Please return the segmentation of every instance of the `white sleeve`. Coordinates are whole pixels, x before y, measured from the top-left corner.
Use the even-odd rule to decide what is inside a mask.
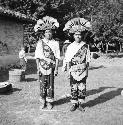
[[[60,53],[59,44],[60,43],[56,42],[56,44],[55,48],[56,46],[55,51],[55,57],[58,59],[60,59]]]
[[[20,51],[19,54],[19,58],[24,58],[25,56],[25,51]]]
[[[89,46],[88,46],[86,59],[86,62],[90,62],[91,56]]]
[[[39,58],[39,59],[43,58],[43,51],[42,42],[40,41],[38,41],[35,52],[35,59]]]
[[[21,50],[19,53],[19,58],[21,58]]]

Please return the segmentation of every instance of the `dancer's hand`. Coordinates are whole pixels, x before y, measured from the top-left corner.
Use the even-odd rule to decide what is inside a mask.
[[[89,62],[87,62],[86,66],[89,67]]]
[[[24,58],[24,59],[27,64],[27,58]]]
[[[42,74],[40,70],[38,68],[37,70],[37,74],[41,76]]]
[[[62,66],[62,70],[63,72],[67,71],[67,65],[63,66],[65,65]]]
[[[55,69],[54,74],[54,76],[57,76],[58,74],[58,69]]]

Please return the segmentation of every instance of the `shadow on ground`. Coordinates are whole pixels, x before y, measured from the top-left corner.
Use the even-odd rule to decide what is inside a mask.
[[[123,88],[118,88],[118,89],[107,92],[99,96],[97,96],[99,97],[93,100],[90,100],[90,101],[84,104],[84,106],[88,107],[92,107],[98,104],[100,104],[110,100],[114,98],[115,98],[115,97],[120,95],[122,90],[123,90]]]
[[[87,91],[87,95],[85,96],[88,96],[96,94],[101,92],[105,90],[105,89],[112,88],[116,88],[114,87],[101,87],[97,89],[94,89]],[[70,102],[71,97],[66,97],[62,98],[58,100],[54,101],[54,105],[60,105]],[[119,94],[121,93],[119,92],[118,90]],[[90,101],[89,105],[91,103]],[[121,89],[120,88],[120,90],[121,90]],[[114,95],[115,95],[115,94],[114,93]],[[107,96],[107,95],[106,94],[106,96]],[[96,102],[96,101],[95,100],[95,102]],[[92,101],[92,103],[93,103],[93,102]]]
[[[120,95],[122,90],[123,90],[123,88],[119,88],[115,90],[113,90],[111,91],[103,94],[99,96],[97,96],[99,97],[93,100],[91,100],[86,103],[84,103],[84,106],[87,107],[92,107],[99,104],[103,103],[112,99],[115,98],[115,97]],[[87,96],[95,94],[103,91],[108,88],[114,88],[112,87],[101,87],[98,89],[90,90],[87,92]],[[56,101],[54,101],[54,105],[60,105],[70,102],[70,97],[67,97],[60,99]]]
[[[97,89],[88,90],[86,96],[88,96],[96,94],[101,92],[105,90],[105,89],[112,88],[116,88],[114,87],[100,87]]]
[[[10,95],[14,93],[14,92],[21,91],[23,89],[15,88],[11,88],[11,89],[5,92],[0,93],[0,95]]]
[[[28,82],[37,81],[37,79],[33,78],[25,78],[25,81]]]
[[[63,98],[62,98],[53,102],[54,105],[60,105],[70,102],[71,97],[70,99],[70,97],[65,97]]]
[[[97,67],[91,67],[93,66],[89,67],[89,70],[93,70],[102,68],[106,68],[102,65]]]

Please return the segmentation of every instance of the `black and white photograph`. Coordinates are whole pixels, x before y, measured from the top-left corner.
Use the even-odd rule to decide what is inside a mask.
[[[0,125],[123,125],[123,0],[0,0]]]

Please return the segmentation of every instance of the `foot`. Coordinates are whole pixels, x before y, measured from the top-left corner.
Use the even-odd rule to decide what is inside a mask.
[[[85,112],[85,110],[83,106],[81,105],[83,104],[79,104],[78,108],[81,112]]]
[[[75,111],[77,109],[78,105],[77,104],[73,104],[71,108],[70,107],[70,111]]]
[[[47,103],[47,107],[50,111],[53,107],[54,106],[50,103]]]
[[[44,109],[46,107],[46,103],[42,103],[40,106],[40,109]]]
[[[40,103],[40,109],[44,109],[46,106],[46,100],[41,98],[39,99]]]

